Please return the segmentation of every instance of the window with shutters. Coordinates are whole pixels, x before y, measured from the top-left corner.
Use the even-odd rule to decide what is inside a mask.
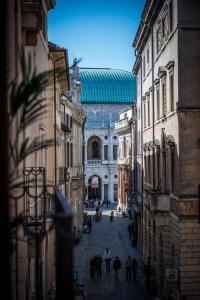
[[[166,91],[166,75],[163,79],[162,86],[162,95],[163,109],[163,116],[166,116],[167,112],[167,106]]]
[[[160,87],[158,86],[156,90],[157,105],[157,120],[161,119],[160,118]]]
[[[73,167],[73,145],[71,142],[70,147],[70,167]]]
[[[104,160],[108,160],[108,145],[104,145]]]
[[[113,145],[113,160],[117,160],[117,145]]]
[[[170,74],[170,101],[171,111],[174,111],[174,74],[172,74],[174,73]]]

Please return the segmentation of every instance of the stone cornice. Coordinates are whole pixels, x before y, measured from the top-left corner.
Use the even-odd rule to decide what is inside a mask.
[[[151,28],[155,22],[159,13],[160,13],[162,7],[165,1],[166,0],[153,1],[155,0],[147,0],[143,10],[140,23],[132,45],[140,54],[145,45],[145,43],[149,37],[151,33]]]

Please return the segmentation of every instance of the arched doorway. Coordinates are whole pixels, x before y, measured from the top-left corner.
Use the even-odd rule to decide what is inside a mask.
[[[87,154],[88,160],[100,160],[101,158],[101,142],[100,138],[96,136],[93,136],[89,138],[87,145],[88,152]]]
[[[88,200],[90,200],[90,201],[94,199],[101,199],[101,178],[99,176],[95,175],[93,176],[91,176],[88,180]]]

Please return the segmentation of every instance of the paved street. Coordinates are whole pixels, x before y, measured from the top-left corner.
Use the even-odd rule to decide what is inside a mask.
[[[147,300],[153,299],[148,296],[143,287],[143,280],[142,269],[143,271],[142,261],[136,250],[131,244],[128,235],[127,227],[130,222],[128,218],[123,218],[115,215],[113,223],[109,221],[110,210],[103,211],[103,216],[100,222],[93,221],[92,232],[83,234],[82,240],[75,248],[74,264],[75,264],[74,270],[78,271],[79,277],[78,279],[79,283],[83,283],[87,293],[87,299],[95,300],[100,299],[107,300],[105,299],[126,300],[130,299],[140,300],[144,299]],[[105,261],[103,261],[102,268],[102,278],[96,278],[92,280],[90,278],[89,264],[91,257],[95,256],[99,253],[102,257],[106,247],[109,247],[112,253],[112,257],[118,256],[122,263],[122,268],[120,271],[120,281],[116,283],[114,277],[114,272],[111,268],[111,273],[107,273],[105,267]],[[125,276],[125,259],[129,255],[137,257],[139,265],[138,278],[136,282],[131,281],[127,283]],[[94,211],[87,210],[87,213],[94,214]]]

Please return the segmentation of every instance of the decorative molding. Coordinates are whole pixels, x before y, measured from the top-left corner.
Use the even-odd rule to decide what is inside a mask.
[[[174,61],[170,61],[166,64],[165,69],[166,67],[168,71],[169,69],[169,71],[173,69],[174,69],[175,62]]]
[[[160,79],[158,78],[157,77],[154,81],[154,85],[156,86],[160,84]]]
[[[153,91],[153,87],[151,86],[149,89],[149,93],[151,93]]]
[[[158,77],[161,78],[165,77],[167,75],[167,71],[165,67],[164,66],[160,66],[158,70]]]

